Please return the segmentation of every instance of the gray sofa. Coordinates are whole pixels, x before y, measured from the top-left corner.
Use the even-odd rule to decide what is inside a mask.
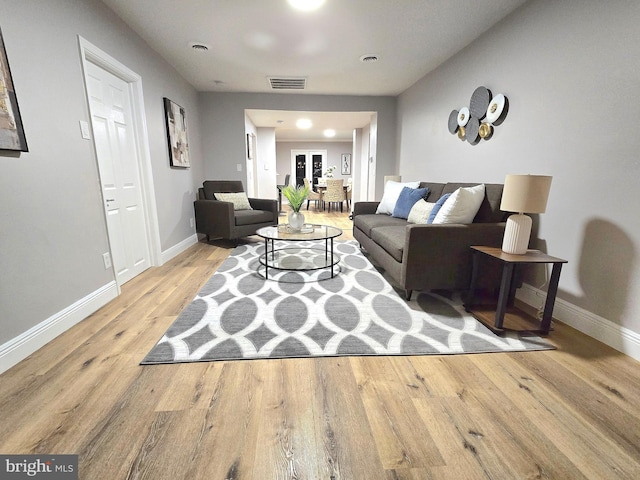
[[[408,300],[414,290],[431,290],[435,289],[458,290],[468,290],[470,281],[472,261],[470,245],[501,246],[505,227],[506,213],[500,210],[503,184],[486,184],[485,197],[472,224],[412,224],[403,219],[381,214],[375,214],[379,202],[358,202],[354,204],[353,219],[353,236],[373,259],[405,290]],[[428,202],[436,202],[443,194],[455,192],[456,188],[474,186],[478,183],[435,183],[421,182],[420,187],[429,187]],[[483,264],[478,287],[494,291],[499,284],[500,274],[498,263]]]

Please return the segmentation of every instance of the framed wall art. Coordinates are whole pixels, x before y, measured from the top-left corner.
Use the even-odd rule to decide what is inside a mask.
[[[9,66],[2,33],[0,31],[0,150],[11,150],[27,152],[28,149],[13,82]]]
[[[247,142],[247,155],[248,159],[254,159],[255,155],[255,135],[252,133],[248,133],[246,134]]]
[[[341,155],[341,174],[344,175],[350,175],[351,173],[351,154],[347,153]]]
[[[171,167],[189,168],[190,164],[187,129],[186,114],[185,109],[169,99],[165,97],[164,100],[165,116],[170,162]]]

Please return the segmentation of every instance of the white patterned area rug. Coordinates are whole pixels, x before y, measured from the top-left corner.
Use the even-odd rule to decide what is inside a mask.
[[[360,251],[355,241],[335,241],[333,250],[340,258],[340,270],[332,279],[327,269],[304,272],[283,272],[269,268],[269,280],[264,279],[264,268],[257,259],[264,253],[264,243],[254,243],[237,246],[143,360],[141,364],[173,363],[241,359],[360,355],[428,355],[545,350],[555,348],[538,336],[524,332],[508,332],[503,336],[497,336],[467,313],[459,300],[422,292],[409,302],[400,296]],[[299,242],[285,252],[302,260],[306,257],[304,249],[315,245]],[[285,246],[276,242],[276,249]]]

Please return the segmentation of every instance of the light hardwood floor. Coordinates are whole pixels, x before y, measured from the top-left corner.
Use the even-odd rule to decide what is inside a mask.
[[[640,368],[635,361],[560,323],[548,339],[557,345],[557,351],[442,356],[364,357],[242,361],[150,366],[139,366],[139,362],[233,248],[230,242],[201,242],[161,267],[149,269],[125,285],[121,296],[0,376],[0,453],[79,453],[80,479],[310,479],[314,480],[365,479],[640,479]],[[334,224],[346,230],[342,239],[352,238],[347,213],[316,214],[311,206],[309,221]]]

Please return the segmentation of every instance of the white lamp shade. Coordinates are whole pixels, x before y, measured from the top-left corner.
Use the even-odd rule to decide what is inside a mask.
[[[506,175],[500,209],[504,211],[523,213],[544,213],[545,211],[552,180],[552,176],[532,175]]]
[[[397,175],[387,175],[385,176],[384,177],[384,184],[391,180],[392,181],[400,182],[401,180],[401,176]]]

